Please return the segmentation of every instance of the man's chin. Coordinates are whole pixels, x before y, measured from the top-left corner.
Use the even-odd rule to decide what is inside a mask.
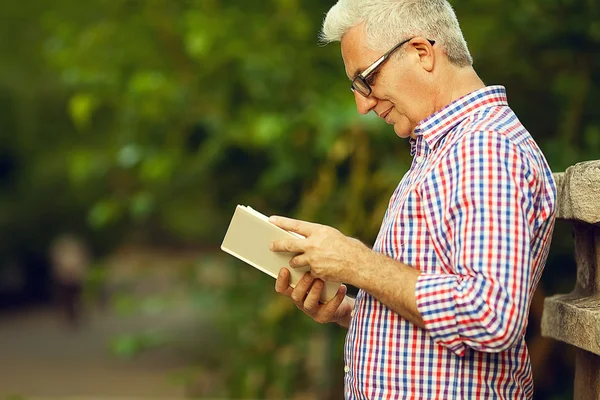
[[[412,129],[411,129],[406,126],[402,126],[399,124],[394,124],[394,130],[397,136],[404,139],[411,137],[412,131]]]

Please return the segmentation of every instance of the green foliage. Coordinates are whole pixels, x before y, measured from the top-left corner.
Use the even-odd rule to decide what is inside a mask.
[[[293,1],[239,2],[153,0],[144,3],[95,1],[78,4],[65,1],[39,15],[45,36],[42,45],[44,59],[52,65],[70,94],[67,109],[75,129],[83,137],[69,144],[67,168],[77,190],[86,193],[102,185],[88,210],[88,223],[96,229],[111,228],[118,220],[159,231],[187,242],[206,241],[218,243],[232,208],[238,203],[250,203],[266,213],[285,213],[341,226],[344,232],[372,240],[387,202],[386,198],[408,166],[405,144],[390,145],[397,142],[386,126],[356,115],[342,67],[338,46],[316,47],[316,37],[321,19],[329,4]],[[506,84],[511,103],[545,150],[557,171],[579,160],[600,155],[599,126],[593,105],[598,96],[592,83],[598,76],[598,6],[591,1],[584,10],[579,2],[521,1],[518,13],[511,7],[474,0],[461,0],[455,5],[476,61],[476,67],[486,82]]]
[[[265,2],[260,5],[241,3],[151,1],[142,6],[120,1],[108,6],[103,1],[71,6],[69,12],[49,11],[41,18],[49,35],[44,42],[45,56],[61,74],[63,84],[73,90],[68,109],[75,128],[88,138],[75,148],[68,167],[83,192],[115,175],[111,188],[89,208],[88,222],[95,228],[109,227],[118,220],[142,223],[149,220],[159,221],[153,226],[186,241],[219,240],[230,209],[237,203],[250,202],[263,211],[293,212],[329,223],[339,222],[344,214],[361,217],[358,225],[346,224],[349,229],[373,237],[376,224],[369,222],[361,196],[372,202],[381,201],[398,176],[376,179],[372,199],[362,187],[352,189],[355,200],[345,206],[351,180],[363,181],[376,166],[364,152],[359,160],[354,149],[372,144],[364,129],[383,131],[369,120],[362,120],[355,115],[336,46],[321,48],[314,46],[324,5],[286,1]],[[318,204],[329,195],[335,216]],[[399,167],[407,165],[407,156],[394,153],[387,158],[399,159]],[[338,186],[342,188],[339,192],[321,188]],[[311,188],[320,175],[326,180]],[[388,141],[380,137],[382,147]]]
[[[324,344],[323,329],[298,311],[291,301],[275,293],[273,279],[232,259],[220,256],[201,258],[193,274],[190,293],[197,298],[196,305],[201,309],[212,308],[215,327],[222,333],[219,342],[225,345],[218,346],[218,357],[214,357],[212,362],[207,362],[205,354],[199,365],[214,364],[213,368],[223,372],[219,375],[220,383],[212,392],[196,393],[205,396],[225,396],[231,398],[290,398],[296,393],[316,393],[324,377],[323,362],[331,356]],[[337,328],[333,333],[339,336],[343,328]],[[313,352],[319,348],[324,351]]]

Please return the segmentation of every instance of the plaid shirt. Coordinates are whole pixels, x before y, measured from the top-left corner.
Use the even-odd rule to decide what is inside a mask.
[[[488,399],[493,398],[514,399],[531,398],[533,394],[532,374],[525,338],[529,305],[546,261],[554,222],[556,191],[551,172],[539,148],[508,106],[504,87],[494,86],[475,91],[455,101],[424,120],[416,128],[416,139],[411,140],[413,162],[391,197],[374,249],[421,271],[416,287],[417,306],[427,328],[421,329],[390,310],[367,292],[359,291],[345,344],[345,393],[347,399]]]

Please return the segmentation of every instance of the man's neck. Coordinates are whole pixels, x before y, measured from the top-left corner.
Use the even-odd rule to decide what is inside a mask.
[[[475,71],[472,67],[455,67],[448,63],[449,68],[442,75],[437,77],[437,81],[440,83],[436,92],[432,92],[435,94],[432,100],[430,114],[430,116],[456,100],[472,92],[485,87],[484,82],[480,79]],[[417,137],[414,128],[410,135],[414,139]]]
[[[454,67],[449,71],[446,82],[445,89],[438,98],[438,104],[436,104],[436,111],[442,108],[456,100],[472,92],[485,87],[485,85],[472,67],[468,67],[458,68]]]

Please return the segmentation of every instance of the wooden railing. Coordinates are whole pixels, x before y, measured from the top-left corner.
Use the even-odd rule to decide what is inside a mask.
[[[557,218],[572,221],[577,273],[576,285],[571,293],[552,296],[545,299],[542,320],[542,335],[564,342],[576,347],[574,399],[600,400],[600,160],[579,163],[567,169],[564,173],[554,174],[558,191],[558,208]]]

